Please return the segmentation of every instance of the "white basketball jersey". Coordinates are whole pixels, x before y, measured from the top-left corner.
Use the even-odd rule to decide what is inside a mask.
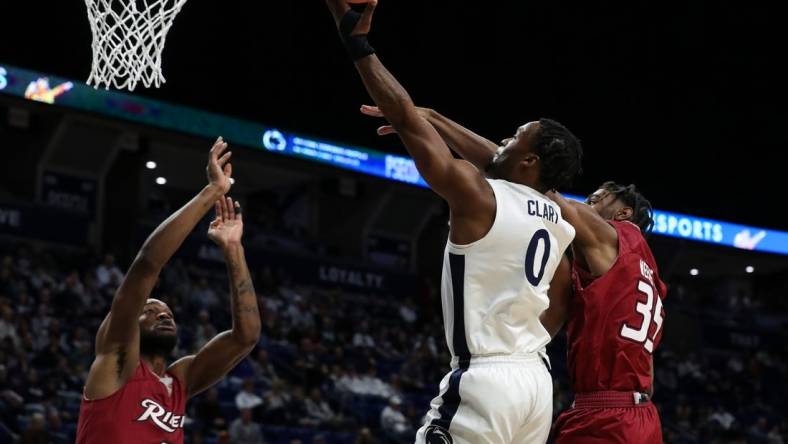
[[[539,352],[550,340],[550,335],[542,325],[538,316],[550,305],[547,292],[554,273],[566,249],[574,238],[575,229],[562,218],[559,206],[544,195],[529,187],[502,180],[487,179],[493,189],[497,205],[495,219],[491,230],[481,239],[468,245],[457,245],[449,241],[445,250],[442,280],[442,303],[446,338],[452,356],[461,360],[473,356],[504,354],[525,354]]]

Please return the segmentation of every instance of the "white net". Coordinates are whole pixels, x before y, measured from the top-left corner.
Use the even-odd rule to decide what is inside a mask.
[[[91,73],[87,84],[98,88],[102,85],[106,90],[111,86],[117,89],[128,89],[132,92],[140,81],[146,88],[154,84],[157,88],[166,81],[162,74],[161,57],[164,48],[166,36],[175,18],[187,0],[85,0],[93,38],[92,46],[93,58]]]

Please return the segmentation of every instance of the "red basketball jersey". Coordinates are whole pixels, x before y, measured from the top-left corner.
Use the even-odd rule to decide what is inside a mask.
[[[666,287],[659,277],[657,266],[650,249],[639,228],[630,222],[620,222],[612,221],[612,225],[618,233],[619,250],[617,260],[609,271],[596,279],[575,262],[572,273],[575,291],[575,298],[567,328],[568,364],[574,392],[580,393],[604,390],[647,392],[651,385],[651,357],[661,340],[664,317],[663,300],[666,293]]]
[[[125,385],[115,393],[105,398],[94,400],[83,399],[81,404],[76,444],[96,444],[110,442],[114,444],[180,444],[184,442],[183,432],[186,398],[185,387],[176,377],[168,373],[165,378],[160,378],[141,360],[135,372]]]

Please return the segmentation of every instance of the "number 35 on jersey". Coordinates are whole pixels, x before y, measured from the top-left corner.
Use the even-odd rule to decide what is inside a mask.
[[[659,295],[653,281],[653,272],[645,262],[641,259],[640,263],[641,273],[641,277],[635,284],[638,297],[634,309],[639,317],[635,318],[641,322],[634,322],[630,325],[628,322],[624,322],[621,328],[620,333],[621,337],[642,344],[649,353],[653,353],[654,343],[662,326],[664,315],[662,299]],[[653,330],[652,334],[649,334],[652,324],[656,327]]]

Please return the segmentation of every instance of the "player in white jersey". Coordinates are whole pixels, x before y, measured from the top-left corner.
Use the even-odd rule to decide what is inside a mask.
[[[440,383],[440,395],[432,401],[426,424],[418,431],[417,442],[498,443],[544,443],[548,437],[552,415],[552,379],[542,359],[546,359],[543,350],[552,337],[540,321],[540,315],[549,307],[548,290],[553,276],[575,234],[574,228],[562,219],[559,208],[541,193],[527,186],[503,180],[487,179],[496,199],[496,215],[492,226],[485,236],[471,244],[460,245],[449,240],[445,251],[442,281],[442,304],[447,342],[452,353],[452,370]],[[564,286],[567,281],[567,269],[564,263]]]
[[[539,354],[551,338],[540,322],[540,316],[549,305],[548,290],[551,284],[565,291],[569,283],[568,262],[562,259],[565,250],[574,237],[574,231],[562,218],[558,206],[544,196],[544,192],[564,186],[579,172],[582,149],[576,137],[562,125],[550,119],[544,119],[521,126],[513,137],[504,141],[485,174],[467,161],[455,159],[440,135],[420,113],[404,89],[381,63],[367,39],[376,0],[370,0],[363,14],[352,11],[345,0],[326,0],[348,51],[368,91],[384,116],[398,133],[425,181],[449,203],[451,228],[445,258],[443,282],[443,307],[447,341],[452,354],[452,370],[441,383],[440,396],[433,401],[427,422],[417,433],[416,443],[501,444],[545,442],[549,432],[552,410],[552,380]]]

